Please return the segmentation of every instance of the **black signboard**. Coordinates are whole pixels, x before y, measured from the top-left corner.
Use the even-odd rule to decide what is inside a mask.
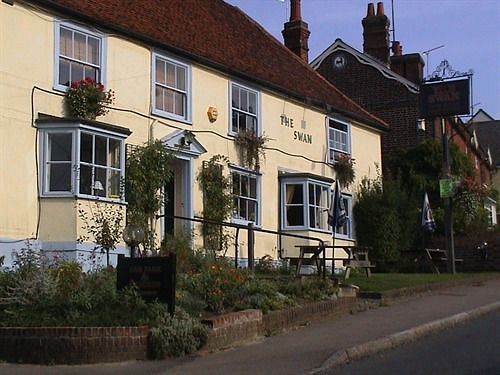
[[[437,83],[428,82],[420,86],[420,117],[422,118],[446,116],[470,114],[470,85],[469,78],[463,79],[435,82]]]
[[[176,262],[175,253],[171,253],[168,257],[159,257],[127,258],[123,256],[118,256],[117,273],[117,289],[120,290],[133,283],[137,286],[139,292],[143,299],[149,302],[157,300],[168,304],[169,312],[173,315],[175,307]]]

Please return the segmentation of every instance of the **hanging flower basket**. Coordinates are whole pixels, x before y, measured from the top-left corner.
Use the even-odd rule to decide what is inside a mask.
[[[257,135],[254,130],[246,129],[240,131],[235,138],[235,142],[238,148],[238,150],[242,164],[246,166],[251,169],[258,171],[260,168],[261,158],[265,158],[265,143],[270,139],[264,135]]]
[[[333,167],[336,173],[336,178],[338,179],[339,183],[342,187],[347,187],[353,183],[355,178],[355,174],[354,167],[355,162],[350,155],[346,154],[339,153],[335,155],[335,162]]]
[[[114,92],[111,90],[105,91],[104,86],[90,78],[85,78],[84,80],[72,82],[66,93],[65,100],[69,117],[79,118],[91,120],[95,120],[97,116],[105,115],[109,111],[105,106],[112,104],[114,100]]]

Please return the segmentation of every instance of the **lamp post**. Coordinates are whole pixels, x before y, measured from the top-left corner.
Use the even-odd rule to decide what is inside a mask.
[[[139,226],[135,224],[127,224],[123,232],[123,239],[128,246],[130,247],[131,251],[131,257],[134,258],[136,257],[136,248],[139,244],[143,242],[145,235],[144,230]]]

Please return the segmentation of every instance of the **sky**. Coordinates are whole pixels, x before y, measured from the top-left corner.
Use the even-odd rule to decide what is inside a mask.
[[[424,75],[431,74],[445,58],[454,70],[461,72],[473,71],[472,82],[472,96],[473,112],[482,109],[496,119],[500,119],[500,0],[393,0],[394,12],[395,39],[400,41],[404,53],[420,53],[425,62]],[[311,34],[309,38],[309,61],[312,61],[338,38],[359,51],[363,49],[362,27],[361,20],[366,16],[367,4],[372,1],[376,6],[377,0],[302,0],[302,20],[308,23]],[[289,0],[224,0],[238,7],[260,24],[279,41],[284,42],[281,33],[284,24],[289,18]],[[391,0],[384,0],[385,13],[391,20]],[[423,52],[445,45],[426,54]]]

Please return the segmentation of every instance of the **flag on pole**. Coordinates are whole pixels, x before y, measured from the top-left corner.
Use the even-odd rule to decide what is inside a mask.
[[[433,217],[431,209],[429,204],[428,197],[427,193],[425,193],[421,215],[421,226],[424,231],[430,233],[434,232],[436,228],[436,224]]]
[[[345,207],[344,202],[341,195],[340,188],[338,181],[336,179],[335,186],[334,198],[331,203],[328,216],[328,222],[330,226],[332,226],[333,231],[335,234],[335,230],[341,228],[345,223],[347,219]]]

